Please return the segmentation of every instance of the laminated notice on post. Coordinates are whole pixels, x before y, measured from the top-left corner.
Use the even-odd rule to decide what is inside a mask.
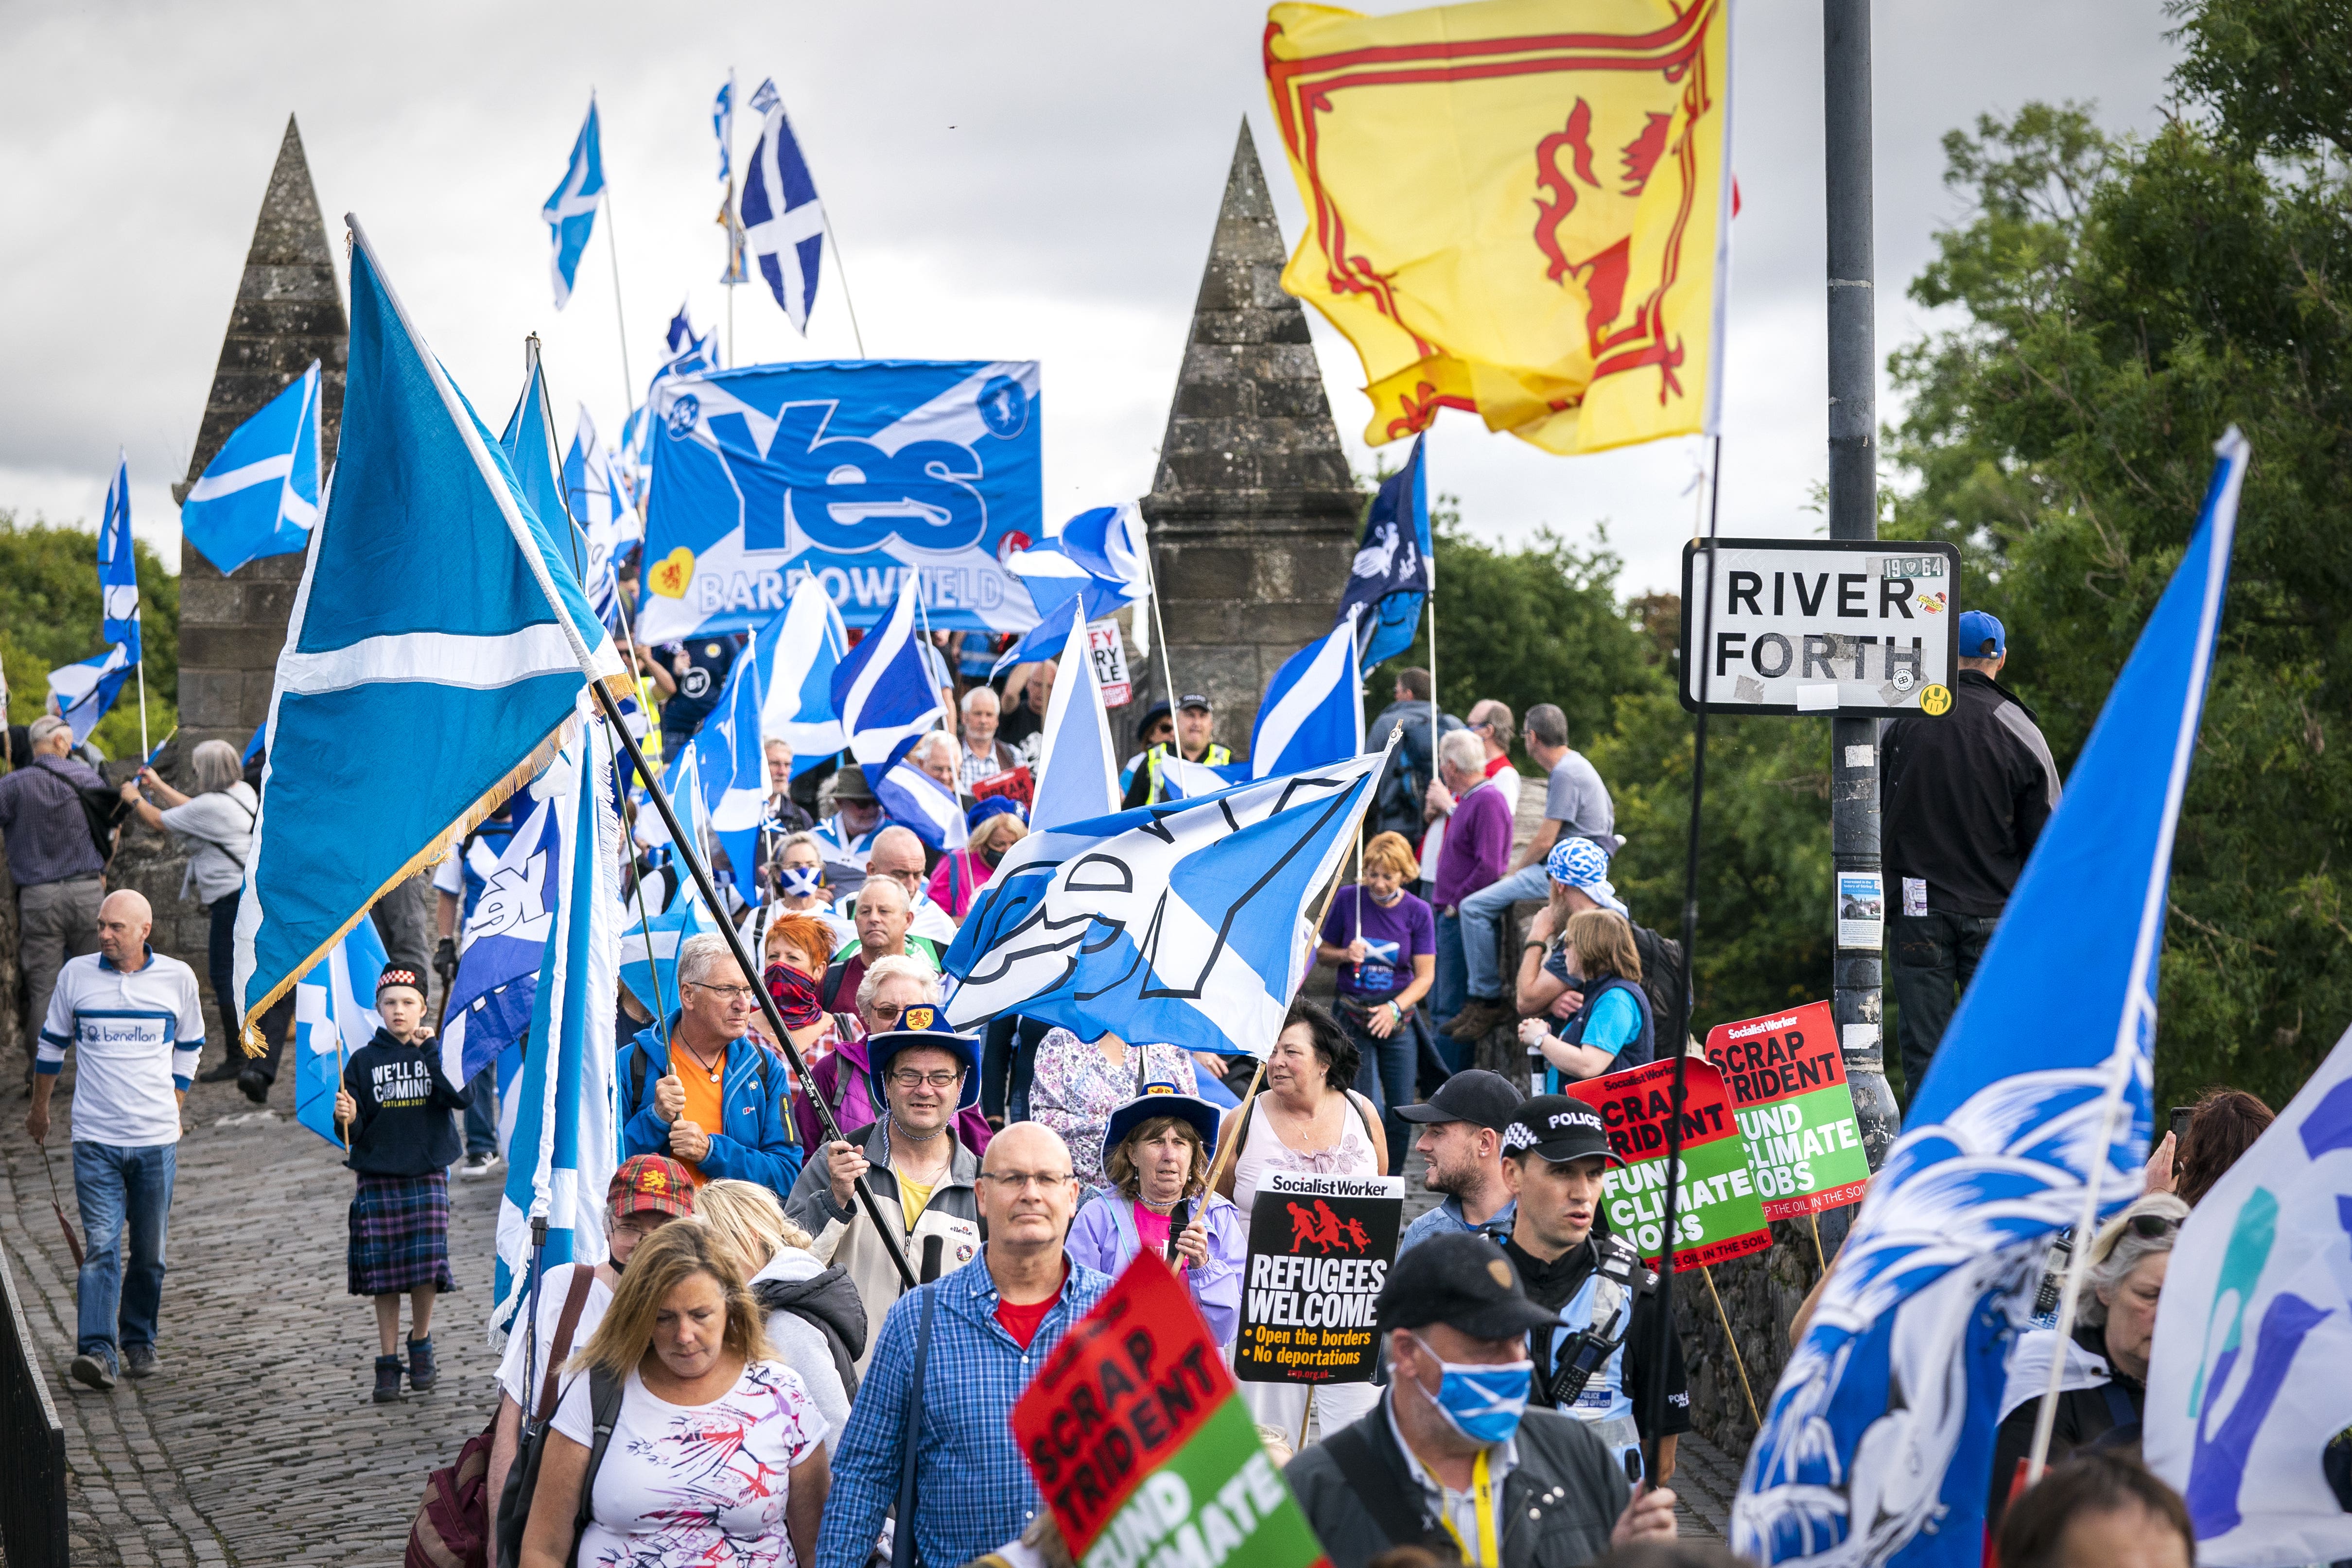
[[[1241,1381],[1303,1384],[1370,1381],[1375,1356],[1374,1303],[1396,1252],[1402,1223],[1403,1179],[1388,1176],[1353,1177],[1272,1171],[1257,1188],[1252,1208],[1242,1319],[1234,1352],[1234,1373]]]
[[[1836,872],[1836,920],[1839,948],[1877,950],[1883,946],[1884,917],[1884,885],[1882,874],[1874,872]]]

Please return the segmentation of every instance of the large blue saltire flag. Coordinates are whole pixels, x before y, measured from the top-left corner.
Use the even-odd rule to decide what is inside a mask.
[[[1412,642],[1425,601],[1433,589],[1433,566],[1424,461],[1425,437],[1418,437],[1404,467],[1382,481],[1367,515],[1363,535],[1335,617],[1335,628],[1357,613],[1360,666],[1368,669],[1405,651]]]
[[[891,764],[871,786],[889,822],[908,827],[933,851],[945,851],[965,847],[970,842],[965,813],[956,792],[905,760]]]
[[[747,903],[757,902],[758,833],[765,814],[768,788],[761,732],[762,692],[756,648],[757,631],[732,664],[710,721],[697,730],[688,745],[697,753],[699,787],[711,837],[729,858],[736,886]]]
[[[751,100],[751,107],[763,116],[762,128],[746,167],[740,202],[740,221],[751,255],[776,300],[803,336],[820,282],[825,215],[773,81],[764,79]]]
[[[2137,1195],[2149,1141],[2157,971],[2173,838],[2207,689],[2248,447],[2234,427],[2225,437],[2197,531],[2119,676],[1910,1109],[1910,1125],[1874,1181],[1750,1451],[1733,1514],[1733,1548],[1750,1561],[1962,1565],[1980,1563],[1994,1435],[2012,1342],[2029,1326],[2051,1237],[2116,1211]]]
[[[922,577],[930,626],[938,630],[1023,631],[1035,619],[1028,594],[1001,560],[1043,532],[1038,365],[1034,363],[860,361],[762,365],[668,378],[654,386],[647,407],[652,473],[639,635],[652,644],[747,628],[773,616],[803,576],[816,576],[853,627],[887,616],[908,574]]]
[[[226,576],[254,559],[299,552],[307,546],[310,529],[316,522],[320,487],[320,363],[316,361],[231,434],[181,504],[180,520],[185,539]]]
[[[388,959],[372,921],[362,921],[295,987],[295,1048],[296,1117],[299,1124],[339,1147],[344,1146],[344,1130],[337,1125],[333,1109],[343,1069],[351,1055],[370,1042],[382,1023],[373,1005],[376,982]]]
[[[2347,1369],[2352,1369],[2352,1033],[2347,1033],[2273,1124],[2199,1202],[2176,1239],[2158,1306],[2143,1424],[2148,1466],[2182,1495],[2194,1526],[2199,1563],[2257,1568],[2352,1559],[2352,1399],[2347,1399]]]
[[[614,1072],[622,921],[618,878],[621,826],[608,805],[614,742],[602,720],[588,717],[583,700],[583,714],[551,771],[558,781],[550,797],[559,821],[561,886],[544,947],[530,1022],[530,1045],[513,1094],[515,1109],[498,1226],[490,1336],[499,1345],[531,1281],[530,1218],[543,1215],[549,1225],[542,1263],[594,1262],[607,1255],[602,1210],[616,1162],[618,1135]]]
[[[845,629],[830,596],[814,578],[803,577],[794,590],[786,609],[757,632],[749,652],[756,655],[763,700],[762,735],[785,740],[793,749],[794,776],[824,763],[847,745],[846,734],[835,711],[832,693],[834,673],[848,651]]]
[[[100,654],[48,672],[47,686],[56,710],[68,721],[77,746],[86,742],[97,724],[112,707],[134,666],[127,646],[118,642]]]
[[[260,806],[236,927],[236,989],[242,1016],[256,1021],[391,888],[443,856],[446,847],[544,765],[589,679],[621,679],[620,658],[573,574],[570,552],[532,513],[496,443],[401,307],[356,218],[352,218],[349,367],[336,478],[312,541],[275,680]]]
[[[1029,824],[1034,831],[1117,814],[1120,804],[1119,757],[1114,748],[1084,624],[1073,620],[1066,633],[1045,721]]]
[[[561,781],[552,768],[528,788],[533,801],[520,823],[483,877],[483,889],[460,934],[458,966],[449,985],[440,1038],[443,1067],[453,1081],[462,1085],[519,1042],[529,1024],[540,963],[561,886],[561,810],[550,792]]]
[[[1270,1051],[1315,951],[1304,913],[1350,851],[1386,752],[1308,773],[1250,783],[1197,799],[1157,805],[1031,833],[1010,851],[967,918],[941,965],[959,983],[944,1005],[951,1026],[965,1029],[1013,1011],[1097,1037],[1105,1032],[1212,1052],[1264,1056]]]
[[[1067,521],[1059,534],[1028,549],[1013,552],[1005,562],[1006,569],[1024,580],[1041,624],[1063,625],[1071,600],[1080,601],[1087,621],[1101,620],[1141,600],[1150,592],[1146,536],[1139,507],[1128,504],[1093,509]],[[994,672],[1044,655],[1023,653],[1037,633],[1035,628],[996,661]],[[1053,646],[1058,646],[1062,634],[1055,633]]]
[[[833,703],[856,761],[864,767],[869,784],[877,787],[891,765],[898,762],[923,733],[937,727],[943,712],[940,692],[919,647],[918,623],[919,579],[911,574],[904,578],[888,619],[872,629],[837,665],[832,679]]]
[[[97,550],[97,570],[102,606],[101,639],[124,646],[130,663],[138,664],[142,658],[139,588],[132,537],[126,456],[119,452],[117,471],[107,493]]]
[[[560,310],[568,302],[582,256],[589,243],[604,189],[597,107],[593,92],[587,114],[575,141],[563,177],[542,208],[541,217],[551,228],[551,267],[555,307]]]
[[[1250,763],[1253,776],[1261,778],[1320,766],[1361,752],[1364,743],[1360,666],[1358,661],[1355,614],[1351,611],[1333,632],[1286,659],[1270,681],[1254,725]]]

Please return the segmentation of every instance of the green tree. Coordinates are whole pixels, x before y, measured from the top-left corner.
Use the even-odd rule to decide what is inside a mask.
[[[96,534],[84,527],[19,522],[14,512],[0,509],[0,668],[5,668],[9,722],[26,724],[47,709],[48,671],[104,650],[99,632],[102,616],[95,566]],[[179,582],[143,541],[133,541],[142,599],[142,636],[151,742],[159,742],[175,726]],[[91,737],[110,758],[136,755],[141,732],[135,676]]]
[[[2207,1082],[2231,1082],[2283,1104],[2352,1019],[2352,916],[2342,863],[2352,849],[2352,664],[2345,657],[2345,612],[2352,601],[2352,193],[2334,163],[2352,37],[2339,5],[2218,0],[2179,10],[2189,53],[2176,78],[2190,107],[2147,139],[2103,136],[2084,107],[2036,105],[1947,138],[1948,183],[1974,200],[1910,293],[1959,320],[1892,357],[1911,407],[1888,448],[1916,483],[1895,501],[1893,533],[1954,540],[1966,552],[1965,602],[1994,609],[2011,629],[2010,680],[2036,709],[2063,768],[2071,763],[2194,526],[2219,434],[2236,423],[2252,443],[2220,650],[2175,851],[2157,1047],[2158,1104],[2180,1101]]]

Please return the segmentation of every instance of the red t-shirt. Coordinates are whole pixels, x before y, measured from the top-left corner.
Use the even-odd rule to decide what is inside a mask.
[[[1054,1295],[1033,1303],[1014,1304],[999,1296],[993,1316],[1024,1352],[1030,1348],[1045,1318],[1060,1300],[1068,1278],[1068,1264],[1066,1258],[1063,1279]]]

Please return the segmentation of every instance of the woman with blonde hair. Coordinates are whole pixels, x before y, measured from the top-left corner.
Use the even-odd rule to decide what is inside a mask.
[[[1027,834],[1026,816],[1019,803],[998,795],[977,802],[966,814],[968,846],[944,853],[929,877],[928,890],[930,899],[959,922],[965,917],[1007,852]]]
[[[1435,922],[1433,908],[1406,887],[1420,877],[1420,867],[1407,841],[1396,832],[1383,832],[1364,846],[1359,883],[1339,890],[1324,919],[1317,957],[1339,966],[1335,1016],[1361,1057],[1354,1089],[1380,1105],[1388,1144],[1391,1174],[1401,1173],[1412,1135],[1399,1110],[1415,1101],[1424,1051],[1437,1079],[1446,1076],[1419,1005],[1434,981]]]
[[[1559,1019],[1540,1016],[1521,1020],[1520,1041],[1546,1062],[1544,1093],[1558,1093],[1562,1080],[1578,1081],[1649,1063],[1655,1058],[1654,1026],[1631,924],[1623,916],[1607,909],[1584,909],[1568,916],[1553,959],[1569,986],[1561,1000],[1574,999],[1569,1007],[1553,1006]]]
[[[809,1249],[812,1237],[787,1217],[772,1190],[751,1182],[723,1180],[706,1184],[697,1195],[697,1215],[712,1232],[720,1250],[733,1261],[764,1315],[764,1327],[776,1357],[799,1373],[830,1434],[837,1434],[845,1424],[856,1385],[854,1362],[865,1350],[868,1323],[863,1304],[845,1270],[823,1265]]]
[[[604,1568],[647,1562],[726,1562],[786,1568],[810,1563],[830,1480],[823,1423],[799,1375],[772,1355],[756,1305],[716,1230],[701,1223],[667,1225],[639,1246],[594,1336],[566,1370],[571,1374],[539,1458],[520,1557],[524,1568],[564,1568],[572,1562]]]

